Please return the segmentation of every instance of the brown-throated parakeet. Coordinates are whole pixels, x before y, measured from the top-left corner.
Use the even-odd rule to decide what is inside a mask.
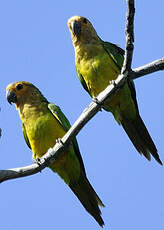
[[[93,99],[95,97],[108,86],[111,81],[116,79],[120,73],[122,66],[124,58],[124,52],[121,48],[116,45],[109,42],[104,42],[97,34],[95,30],[90,22],[87,18],[79,16],[73,16],[68,21],[68,26],[70,31],[75,52],[75,63],[78,76],[80,81],[84,88],[90,95]],[[122,89],[121,89],[103,106],[105,110],[112,112],[116,121],[121,124],[125,131],[129,137],[133,144],[140,154],[143,154],[149,161],[151,158],[151,154],[156,160],[156,161],[162,165],[162,163],[159,157],[156,147],[143,122],[140,116],[139,112],[136,98],[136,94],[134,84],[132,80],[128,80]]]
[[[70,123],[62,112],[59,107],[54,104],[48,102],[46,98],[42,94],[33,84],[23,81],[15,82],[7,86],[7,99],[9,103],[14,103],[21,119],[24,137],[28,146],[32,149],[34,159],[42,157],[49,149],[55,145],[57,139],[63,137],[70,127]],[[75,137],[69,146],[62,156],[49,166],[50,168],[60,176],[71,189],[80,201],[86,210],[93,216],[100,226],[104,226],[104,222],[101,216],[101,212],[98,205],[104,206],[102,202],[94,190],[87,178],[83,162],[76,139]]]

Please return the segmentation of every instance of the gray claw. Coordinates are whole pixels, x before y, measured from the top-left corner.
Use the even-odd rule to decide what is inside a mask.
[[[36,157],[38,158],[33,158],[33,162],[39,165],[40,166],[41,165],[41,161],[40,158]]]
[[[57,138],[56,141],[56,143],[63,145],[64,145],[64,144],[61,139],[62,138]]]
[[[109,84],[111,84],[115,86],[116,85],[115,80],[111,80],[110,82],[109,80]]]
[[[40,158],[36,157],[37,158],[33,158],[33,163],[39,164],[37,165],[40,166],[41,165],[41,161]],[[40,172],[41,174],[41,169]]]
[[[101,106],[102,106],[102,102],[101,104],[98,99],[96,98],[98,97],[93,97],[92,100],[94,102],[100,106],[100,111],[102,111]]]

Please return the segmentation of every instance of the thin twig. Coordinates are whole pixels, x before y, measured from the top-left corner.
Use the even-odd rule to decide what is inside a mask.
[[[125,31],[126,35],[126,41],[125,54],[124,61],[121,73],[125,73],[125,71],[128,71],[130,74],[132,60],[133,52],[134,44],[133,46],[134,38],[134,19],[135,9],[134,0],[127,0],[127,6],[126,23],[126,27]]]
[[[135,69],[133,69],[133,72],[131,78],[134,79],[141,77],[145,75],[153,73],[160,70],[164,70],[164,58],[162,58],[157,60],[156,60],[143,66],[139,67]]]

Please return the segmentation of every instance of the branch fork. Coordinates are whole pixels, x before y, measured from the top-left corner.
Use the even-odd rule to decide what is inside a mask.
[[[0,170],[0,182],[2,182],[11,179],[28,176],[39,172],[51,164],[60,157],[61,157],[65,150],[73,139],[93,116],[98,112],[105,101],[108,100],[126,83],[127,79],[135,79],[143,76],[160,70],[164,70],[164,58],[159,59],[140,67],[135,69],[131,69],[132,58],[134,45],[133,46],[134,38],[134,15],[135,11],[134,0],[127,0],[127,5],[126,28],[125,30],[126,34],[126,43],[125,56],[123,65],[121,73],[118,77],[114,82],[114,84],[111,84],[95,98],[92,101],[88,107],[84,109],[84,110],[80,116],[75,122],[65,135],[61,138],[59,142],[57,142],[54,147],[49,149],[45,155],[41,158],[39,164],[35,163],[28,166],[17,168],[10,169],[6,170]]]

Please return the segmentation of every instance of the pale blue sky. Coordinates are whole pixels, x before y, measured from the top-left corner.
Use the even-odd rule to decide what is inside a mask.
[[[5,89],[8,84],[14,81],[23,80],[29,81],[35,84],[49,100],[60,106],[72,124],[91,100],[80,84],[76,75],[74,61],[74,52],[67,24],[68,18],[74,15],[80,15],[88,17],[103,40],[114,42],[124,48],[125,38],[124,34],[126,5],[126,1],[119,0],[90,1],[84,0],[80,2],[73,0],[68,1],[38,0],[8,0],[0,2],[0,79],[0,126],[3,132],[0,141],[0,169],[4,169],[31,164],[31,153],[24,141],[21,129],[21,123],[15,107],[8,104],[5,97]],[[102,216],[105,222],[104,230],[114,230],[123,229],[130,230],[146,229],[153,230],[164,230],[164,169],[153,160],[149,162],[138,154],[121,127],[117,125],[111,114],[103,111],[98,113],[83,129],[77,137],[89,180],[92,184],[106,206],[102,211]],[[28,177],[9,181],[0,184],[1,191],[0,206],[0,228],[4,230],[55,229],[62,230],[66,229],[77,230],[87,229],[96,230],[100,228],[93,218],[87,213],[74,195],[59,177],[46,168],[42,173]],[[164,39],[163,24],[163,16],[164,2],[159,0],[158,4],[154,1],[149,1],[148,6],[144,0],[136,1],[135,32],[135,46],[133,64],[134,68],[152,61],[163,56],[164,50],[163,43]],[[164,93],[163,89],[164,81],[164,72],[161,71],[135,81],[139,106],[141,115],[159,151],[160,156],[164,163],[163,121],[164,113],[163,105]]]

